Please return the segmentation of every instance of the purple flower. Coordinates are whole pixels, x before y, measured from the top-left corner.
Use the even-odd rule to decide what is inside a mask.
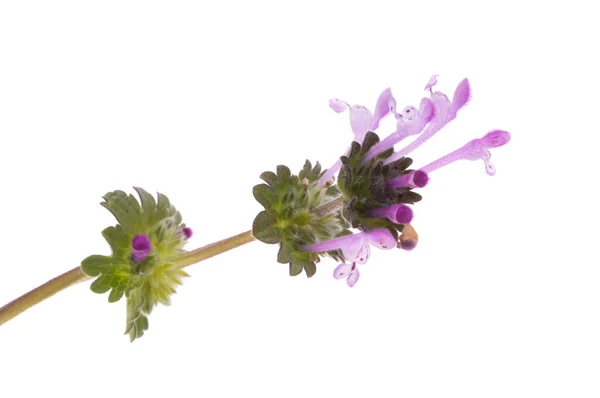
[[[408,206],[403,204],[398,204],[387,207],[375,209],[370,211],[370,215],[374,217],[384,217],[397,224],[406,224],[410,223],[413,217],[413,213],[412,209]]]
[[[134,262],[139,262],[145,259],[149,254],[152,248],[151,242],[148,236],[144,234],[138,234],[133,237],[131,245],[132,251],[132,258]]]
[[[390,88],[386,88],[380,95],[376,103],[374,114],[368,109],[361,105],[357,105],[351,106],[346,102],[336,98],[330,100],[329,105],[335,112],[339,113],[343,112],[349,108],[349,113],[351,128],[354,134],[354,141],[362,144],[365,136],[368,131],[375,131],[379,126],[380,120],[391,112],[395,112],[396,103]],[[325,185],[327,181],[337,173],[341,167],[341,161],[339,160],[330,168],[329,168],[319,180],[319,185]]]
[[[193,234],[192,228],[186,227],[182,229],[182,233],[183,233],[185,239],[187,240],[191,238]]]
[[[486,170],[489,175],[495,175],[496,171],[490,161],[491,155],[489,148],[493,148],[505,145],[510,141],[510,134],[502,130],[493,130],[481,138],[472,140],[462,147],[434,161],[420,169],[422,172],[429,173],[453,162],[459,160],[483,160]]]
[[[357,281],[359,277],[359,272],[357,268],[357,264],[365,264],[368,260],[370,256],[370,244],[382,249],[392,249],[396,247],[397,242],[393,235],[385,228],[378,228],[371,231],[358,233],[304,246],[304,250],[310,252],[324,252],[334,250],[341,250],[346,261],[351,262],[340,264],[334,271],[334,277],[337,279],[346,278],[349,286],[352,287]]]

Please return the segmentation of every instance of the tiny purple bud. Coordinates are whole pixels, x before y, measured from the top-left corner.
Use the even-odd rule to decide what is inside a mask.
[[[416,170],[416,171],[406,174],[388,181],[388,186],[398,188],[402,187],[417,188],[422,188],[426,186],[429,179],[428,175],[425,171],[421,170]]]
[[[186,227],[182,229],[182,233],[184,234],[186,240],[191,238],[193,234],[192,228]]]
[[[148,236],[144,234],[138,234],[133,237],[131,245],[132,251],[132,257],[134,262],[139,262],[143,260],[147,257],[150,252],[152,248],[151,242]]]
[[[403,204],[398,204],[389,207],[374,209],[370,211],[370,215],[376,217],[384,217],[397,224],[406,224],[410,223],[413,217],[413,213],[412,209],[408,206]]]

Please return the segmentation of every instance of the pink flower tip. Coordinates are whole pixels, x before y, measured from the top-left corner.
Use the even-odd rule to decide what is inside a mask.
[[[415,170],[417,171],[413,172],[412,180],[414,184],[417,188],[422,188],[426,186],[429,180],[428,174],[425,172],[421,170]]]
[[[493,148],[502,146],[509,142],[511,138],[510,133],[506,131],[500,130],[493,130],[487,134],[482,138],[484,145],[488,148]]]
[[[139,262],[145,259],[149,254],[152,248],[151,242],[148,236],[144,234],[138,234],[133,237],[131,245],[132,251],[132,257],[134,262]]]
[[[193,232],[191,228],[187,227],[186,227],[182,229],[182,232],[186,240],[191,238],[193,236]]]

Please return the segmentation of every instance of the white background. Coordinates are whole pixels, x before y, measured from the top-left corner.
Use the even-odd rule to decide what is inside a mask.
[[[70,288],[0,327],[0,396],[122,397],[126,396],[221,397],[598,397],[600,393],[600,310],[597,177],[598,107],[597,15],[585,2],[349,1],[51,2],[4,1],[0,5],[0,305],[72,267],[89,254],[110,252],[99,231],[115,221],[98,203],[105,192],[137,186],[167,194],[195,232],[190,249],[245,231],[260,208],[250,192],[260,173],[283,163],[298,171],[306,158],[331,165],[352,140],[347,114],[337,115],[328,108],[328,98],[336,97],[372,108],[379,93],[390,85],[400,105],[417,104],[431,74],[440,74],[438,88],[450,95],[461,78],[469,77],[474,95],[457,119],[413,155],[418,167],[497,127],[512,132],[512,143],[492,152],[497,176],[486,176],[482,162],[459,162],[435,173],[414,213],[421,242],[414,252],[375,251],[353,290],[331,276],[335,261],[322,261],[314,278],[289,278],[287,266],[276,263],[276,247],[256,242],[194,266],[169,308],[156,308],[145,336],[131,345],[124,335],[125,303],[107,304],[107,297],[90,293],[87,283]],[[379,132],[393,130],[389,120]]]

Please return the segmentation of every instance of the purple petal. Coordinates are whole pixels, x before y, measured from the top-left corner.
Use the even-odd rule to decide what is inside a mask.
[[[388,207],[374,209],[369,212],[369,215],[376,217],[386,217],[391,221],[398,224],[406,224],[410,222],[413,217],[413,213],[411,208],[406,205],[402,204],[398,204]]]
[[[399,188],[403,187],[414,188],[422,188],[426,186],[429,179],[428,175],[425,171],[421,170],[417,170],[415,171],[387,181],[389,187]]]
[[[317,243],[306,245],[303,248],[304,251],[317,253],[340,249],[343,251],[353,251],[354,256],[347,256],[353,259],[360,249],[361,246],[364,242],[364,233],[358,233],[344,236]],[[346,256],[345,252],[343,256]]]
[[[368,260],[370,257],[370,246],[368,242],[365,242],[358,252],[355,259],[358,264],[365,264]]]
[[[452,105],[446,95],[440,92],[432,93],[431,99],[434,104],[436,117],[433,121],[433,123],[444,125],[455,118],[456,115],[453,109]]]
[[[380,120],[384,117],[389,114],[391,109],[395,109],[395,100],[391,92],[391,88],[386,88],[380,95],[378,99],[375,107],[374,114],[371,127],[372,130],[376,130],[379,126]]]
[[[435,116],[434,105],[431,100],[427,98],[423,98],[418,113],[418,117],[411,121],[406,122],[402,115],[398,115],[399,122],[398,123],[397,131],[375,145],[370,149],[365,158],[365,162],[366,162],[388,149],[405,138],[411,135],[419,134],[431,120]],[[394,160],[399,159],[397,156]],[[390,158],[385,162],[388,163]],[[410,108],[414,109],[414,107],[406,107]]]
[[[329,100],[329,105],[336,113],[340,113],[344,111],[350,107],[348,103],[339,99],[335,98]]]
[[[347,284],[351,287],[353,287],[359,279],[360,275],[358,268],[355,267],[353,271],[351,271],[351,272],[347,279]]]
[[[393,249],[396,245],[396,240],[389,230],[382,228],[378,228],[371,231],[365,233],[369,242],[373,245],[381,249]]]
[[[494,130],[483,136],[482,140],[487,148],[493,148],[502,146],[509,142],[511,138],[510,134],[506,131],[500,130]]]
[[[366,134],[371,128],[373,121],[373,116],[369,110],[365,106],[355,105],[350,108],[350,121],[352,130],[355,135],[355,141],[362,144],[363,139]]]
[[[496,174],[496,170],[490,160],[491,158],[491,154],[489,150],[486,150],[486,153],[482,158],[483,161],[486,169],[486,173],[491,176],[493,176]]]
[[[338,265],[335,269],[333,273],[334,278],[339,280],[340,279],[348,277],[350,273],[352,268],[351,264],[350,264],[343,263]]]
[[[471,91],[468,79],[465,79],[460,82],[455,90],[452,102],[452,106],[455,112],[462,108],[463,106],[467,104],[470,99],[471,95]]]
[[[425,90],[431,89],[437,84],[437,80],[436,77],[440,76],[438,75],[432,75],[429,80],[424,89]]]

